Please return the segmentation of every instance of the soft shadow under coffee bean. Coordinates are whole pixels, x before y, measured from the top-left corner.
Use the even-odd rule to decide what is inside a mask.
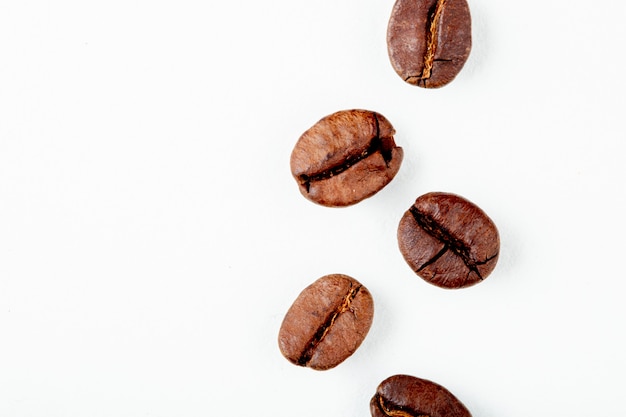
[[[375,194],[390,182],[399,170],[403,155],[402,148],[396,146],[393,136],[395,132],[389,121],[379,113],[365,110],[348,110],[337,112],[321,119],[301,136],[293,149],[290,162],[292,174],[298,184],[300,192],[308,199],[323,206],[334,207],[348,206],[359,202]]]
[[[434,192],[420,196],[403,216],[398,226],[398,241],[401,252],[407,262],[416,273],[431,284],[446,288],[459,288],[471,286],[485,279],[494,269],[498,259],[500,243],[497,229],[494,223],[479,207],[460,196],[448,193]]]
[[[366,336],[372,323],[374,309],[372,296],[366,288],[356,280],[346,275],[332,274],[320,278],[301,292],[288,311],[283,321],[279,332],[278,341],[281,352],[292,363],[318,370],[324,370],[335,367],[354,353]]]
[[[442,386],[433,382],[407,375],[395,375],[386,379],[378,386],[377,390],[370,403],[370,409],[372,417],[471,417],[470,412],[452,393]]]
[[[471,17],[466,0],[396,0],[388,26],[387,36],[388,52],[393,67],[400,77],[407,83],[427,88],[436,88],[447,84],[455,78],[465,64],[471,49]]]

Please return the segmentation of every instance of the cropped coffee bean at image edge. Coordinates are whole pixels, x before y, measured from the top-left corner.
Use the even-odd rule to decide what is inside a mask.
[[[393,68],[405,82],[425,88],[437,88],[447,85],[459,74],[468,58],[471,50],[471,17],[466,0],[397,0],[393,8],[387,31],[388,54]]]
[[[370,402],[370,410],[372,417],[471,417],[469,410],[446,388],[432,381],[407,375],[394,375],[381,382]]]

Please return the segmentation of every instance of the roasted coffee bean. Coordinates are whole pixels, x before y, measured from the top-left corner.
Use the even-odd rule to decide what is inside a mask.
[[[471,417],[470,412],[452,393],[442,386],[430,381],[406,375],[395,375],[383,381],[378,387],[376,393],[369,404],[372,417]]]
[[[353,354],[367,335],[373,319],[373,300],[368,290],[356,280],[348,276],[340,274],[332,274],[320,278],[301,292],[288,311],[280,328],[278,340],[281,352],[292,363],[318,370],[333,368]]]
[[[478,207],[469,201],[454,194],[436,192],[420,196],[399,222],[398,239],[400,250],[406,261],[417,274],[432,284],[446,288],[459,288],[471,286],[485,279],[493,270],[497,262],[500,244],[498,231],[492,220]]]
[[[471,17],[466,0],[397,0],[393,8],[387,32],[388,53],[393,67],[400,77],[408,83],[427,88],[436,88],[447,84],[453,80],[461,70],[469,55],[471,47]]]
[[[300,137],[291,153],[291,171],[299,186],[300,192],[308,199],[323,206],[336,207],[352,205],[375,194],[392,180],[398,171],[403,157],[402,149],[396,146],[393,137],[395,131],[388,120],[377,112],[362,110],[348,110],[334,113],[320,120]]]

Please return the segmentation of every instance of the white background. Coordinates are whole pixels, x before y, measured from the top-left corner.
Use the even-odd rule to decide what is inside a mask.
[[[626,415],[625,259],[626,203],[624,154],[626,93],[624,49],[626,2],[614,0],[592,3],[577,0],[469,1],[473,22],[473,50],[457,80],[437,91],[406,85],[392,70],[386,52],[386,28],[393,0],[158,1],[5,0],[0,3],[0,417],[245,416],[369,416],[369,401],[380,381],[393,374],[405,373],[437,381],[452,391],[478,417]],[[353,207],[329,210],[301,197],[289,169],[289,155],[299,135],[323,116],[350,107],[376,110],[392,121],[406,156],[397,178],[377,195]],[[502,242],[500,262],[488,280],[469,289],[449,291],[426,284],[404,262],[395,243],[397,222],[416,197],[432,190],[461,194],[483,208],[499,227]],[[282,317],[301,290],[320,276],[336,272],[351,275],[369,287],[377,307],[372,328],[358,352],[333,370],[319,372],[293,366],[280,355],[276,340]]]

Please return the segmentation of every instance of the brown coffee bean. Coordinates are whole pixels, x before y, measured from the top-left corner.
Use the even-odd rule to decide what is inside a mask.
[[[485,279],[493,270],[497,262],[500,244],[498,231],[492,220],[478,207],[462,197],[448,193],[434,192],[419,197],[414,204],[403,216],[398,226],[398,239],[400,250],[406,261],[417,274],[430,283],[445,288],[459,288],[471,286]]]
[[[375,394],[370,403],[370,409],[372,417],[471,417],[470,412],[452,393],[442,386],[430,381],[406,375],[395,375],[386,379],[379,385]]]
[[[455,78],[465,64],[471,49],[471,17],[466,0],[396,0],[388,26],[387,36],[388,52],[393,67],[400,77],[408,83],[427,88],[436,88],[447,84]]]
[[[395,131],[387,119],[376,112],[363,110],[348,110],[334,113],[320,120],[300,137],[291,154],[291,171],[299,186],[300,192],[308,199],[323,206],[336,207],[352,205],[375,194],[390,182],[398,172],[403,156],[402,148],[396,146],[393,137]]]
[[[353,354],[367,335],[373,319],[373,300],[368,290],[356,280],[348,276],[340,274],[332,274],[320,278],[301,292],[288,311],[283,321],[279,332],[278,341],[281,352],[292,363],[318,370],[333,368]]]

